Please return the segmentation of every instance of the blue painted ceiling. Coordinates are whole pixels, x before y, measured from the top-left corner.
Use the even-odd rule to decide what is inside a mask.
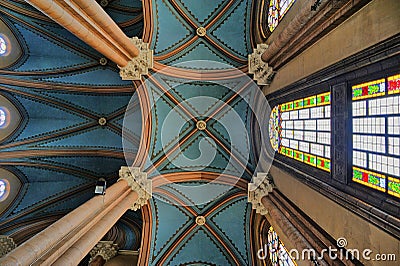
[[[125,162],[121,141],[122,131],[122,123],[126,107],[135,91],[135,84],[120,79],[117,66],[110,61],[104,66],[98,62],[103,56],[23,1],[2,1],[0,5],[0,18],[12,31],[18,40],[23,50],[23,56],[13,65],[5,69],[0,69],[0,93],[12,102],[18,109],[23,118],[20,125],[13,134],[0,144],[0,166],[14,173],[23,183],[16,200],[0,215],[0,233],[14,236],[17,242],[22,242],[52,222],[94,196],[94,184],[101,176],[113,184],[118,177],[118,171]],[[136,36],[143,31],[143,15],[140,1],[112,1],[106,10],[128,35]],[[116,226],[120,230],[119,235],[127,236],[119,243],[128,248],[137,248],[140,242],[141,215],[128,212]],[[134,147],[132,152],[136,153],[140,141],[141,127],[139,123],[134,134]],[[138,236],[126,225],[129,220],[136,220],[130,225],[137,228]],[[100,126],[98,120],[101,116],[107,119],[106,126]],[[140,107],[137,103],[135,114],[140,118]],[[41,219],[41,224],[32,224],[32,220]],[[138,102],[137,95],[134,101]]]
[[[15,104],[23,117],[20,127],[0,145],[0,165],[19,177],[24,184],[16,199],[0,217],[0,234],[19,236],[22,241],[93,196],[93,185],[98,178],[104,177],[111,183],[116,181],[120,166],[125,165],[121,136],[124,112],[132,96],[136,102],[134,115],[141,116],[136,83],[121,81],[116,64],[109,62],[104,66],[99,64],[101,55],[68,32],[22,1],[0,2],[0,17],[14,32],[23,50],[23,55],[16,64],[0,71],[0,93]],[[230,175],[245,183],[250,180],[256,168],[257,161],[251,140],[253,115],[247,102],[255,96],[251,89],[238,93],[245,85],[241,79],[228,77],[219,83],[192,81],[178,73],[158,75],[155,70],[144,79],[143,86],[150,104],[151,126],[148,136],[141,136],[149,139],[148,156],[142,168],[154,179],[167,174],[197,172]],[[154,51],[155,61],[160,65],[170,66],[193,60],[207,60],[227,64],[232,67],[246,69],[248,55],[252,49],[250,25],[252,1],[194,0],[155,0],[143,2],[150,23],[143,24],[142,2],[137,0],[110,0],[106,10],[128,36],[142,36]],[[245,187],[230,187],[220,184],[210,184],[212,190],[225,192],[205,204],[182,207],[178,202],[190,201],[190,196],[168,184],[154,188],[154,196],[150,203],[152,222],[149,264],[157,265],[162,262],[168,265],[252,265],[249,234],[251,210],[248,206]],[[117,239],[126,249],[137,249],[140,238],[141,218],[139,213],[128,212],[106,236],[111,239]],[[134,126],[132,153],[138,152],[141,135],[141,125]],[[198,180],[184,181],[184,185],[199,187],[199,194],[207,194],[199,186],[205,181],[199,176]],[[195,226],[195,219],[199,214],[206,217],[206,226]],[[195,127],[198,120],[207,120],[207,130],[201,131]],[[199,38],[196,34],[197,27],[206,27],[207,35]],[[108,119],[106,126],[100,126],[97,120],[101,117]],[[45,219],[48,223],[32,223],[36,219]],[[177,68],[196,69],[178,64]],[[28,235],[20,233],[33,228]],[[215,68],[227,68],[220,65],[215,64]]]

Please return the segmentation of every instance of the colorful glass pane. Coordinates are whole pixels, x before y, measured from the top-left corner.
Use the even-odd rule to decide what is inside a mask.
[[[278,4],[278,0],[270,0],[270,2],[268,12],[268,26],[271,32],[276,28],[279,22],[279,17]]]
[[[353,86],[353,99],[352,110],[353,116],[352,120],[353,134],[353,181],[383,192],[387,191],[390,195],[397,196],[396,191],[397,186],[395,180],[400,177],[400,96],[396,95],[397,85],[400,75],[395,75],[386,79],[382,79]],[[391,176],[390,181],[387,177]],[[388,87],[386,91],[386,83]]]
[[[0,179],[0,200],[3,200],[6,195],[8,194],[7,191],[7,183],[4,179]]]
[[[388,93],[391,94],[395,94],[400,93],[400,74],[394,76],[388,77]]]
[[[6,126],[7,118],[7,113],[5,109],[0,107],[0,128],[2,128]]]
[[[303,108],[303,99],[299,99],[299,100],[294,101],[294,110],[301,109]]]
[[[278,107],[274,107],[272,111],[271,110],[269,125],[269,133],[270,141],[272,148],[276,151],[278,150],[280,137],[280,133],[281,129],[280,128],[279,111]]]
[[[7,44],[4,38],[0,36],[0,56],[3,55],[5,55],[7,51]]]
[[[400,179],[389,177],[388,178],[388,192],[389,194],[397,197],[400,198]]]
[[[326,93],[318,95],[317,96],[317,105],[325,105],[330,104],[330,93]]]
[[[279,20],[281,20],[286,13],[294,2],[296,0],[280,0],[279,3]]]
[[[270,0],[269,3],[268,13],[268,17],[267,21],[268,23],[268,28],[269,28],[271,32],[275,29],[281,20],[290,8],[295,1],[296,0]]]
[[[312,97],[305,98],[304,101],[304,107],[311,107],[316,105],[316,96],[312,96]]]
[[[273,266],[295,266],[297,265],[294,261],[290,256],[284,245],[280,240],[277,234],[274,230],[272,226],[269,229],[267,237],[268,245],[268,249],[270,260]]]
[[[353,100],[355,100],[369,98],[385,95],[385,79],[381,79],[379,80],[373,81],[353,86],[352,89],[352,96]]]
[[[353,167],[353,181],[357,182],[380,191],[385,191],[386,183],[386,177],[383,175],[369,171],[355,167]]]
[[[306,98],[284,103],[279,105],[280,115],[280,130],[281,130],[279,146],[279,153],[286,156],[297,160],[329,172],[330,170],[330,145],[331,139],[330,100],[330,92],[312,96]]]

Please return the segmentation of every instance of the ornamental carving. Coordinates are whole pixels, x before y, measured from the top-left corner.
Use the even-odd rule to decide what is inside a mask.
[[[4,256],[17,247],[16,246],[16,245],[12,238],[8,236],[2,235],[0,235],[0,258]]]
[[[118,245],[113,243],[113,241],[101,241],[96,244],[96,246],[90,251],[90,255],[91,257],[89,263],[93,261],[93,260],[96,256],[100,256],[106,261],[110,260],[111,259],[117,255],[118,251]]]
[[[257,44],[257,48],[255,49],[253,53],[248,56],[249,74],[254,74],[254,75],[253,79],[256,80],[258,85],[270,85],[272,81],[273,77],[275,73],[272,67],[270,67],[267,63],[262,60],[262,55],[266,50],[269,46],[266,44]]]
[[[262,215],[267,215],[268,211],[265,207],[262,202],[262,198],[268,195],[268,193],[272,192],[274,187],[274,185],[272,179],[270,179],[266,173],[257,173],[257,177],[253,177],[253,182],[248,184],[248,200],[252,205],[252,209],[255,209],[256,213],[258,213]]]
[[[142,75],[147,75],[149,69],[153,68],[153,50],[150,50],[148,43],[145,43],[140,39],[134,36],[131,40],[133,44],[137,47],[139,51],[139,56],[135,57],[130,61],[129,61],[127,65],[123,67],[120,67],[120,75],[123,80],[140,80]]]
[[[127,181],[132,190],[138,194],[138,197],[136,201],[132,203],[131,210],[135,211],[145,205],[152,196],[152,180],[147,180],[147,173],[141,172],[138,167],[130,167],[122,166],[119,172],[119,180],[123,179]]]

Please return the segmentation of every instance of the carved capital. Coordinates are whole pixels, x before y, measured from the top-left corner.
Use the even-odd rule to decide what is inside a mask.
[[[8,236],[2,235],[0,235],[0,258],[4,256],[11,251],[16,248],[16,245],[12,238]]]
[[[134,36],[131,40],[133,44],[137,47],[139,51],[139,55],[131,60],[125,67],[120,67],[120,75],[123,80],[140,80],[142,75],[148,75],[148,69],[153,68],[153,50],[150,50],[148,43],[145,43],[140,39]]]
[[[132,190],[138,193],[138,197],[136,201],[132,203],[131,210],[135,211],[145,205],[152,196],[152,180],[147,180],[147,173],[141,172],[138,167],[130,167],[122,166],[119,172],[120,181],[121,178],[127,181]]]
[[[262,215],[267,215],[268,211],[265,207],[262,202],[262,198],[268,195],[268,193],[272,192],[274,185],[272,179],[270,179],[266,173],[257,173],[257,177],[253,177],[253,182],[248,184],[248,202],[252,203],[252,208],[256,210],[256,213],[258,213]]]
[[[113,241],[99,241],[94,248],[90,251],[90,255],[91,257],[89,262],[93,262],[92,261],[96,256],[100,256],[106,261],[107,261],[116,256],[118,252],[118,245],[113,243]]]
[[[267,63],[262,60],[262,55],[267,48],[268,48],[268,44],[257,44],[257,48],[255,49],[253,53],[248,56],[249,72],[249,74],[254,74],[254,75],[253,79],[256,80],[258,85],[269,85],[272,81],[272,79],[275,73],[272,68]]]

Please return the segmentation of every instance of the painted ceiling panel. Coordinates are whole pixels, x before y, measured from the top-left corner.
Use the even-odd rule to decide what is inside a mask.
[[[222,0],[205,0],[201,1],[195,0],[178,0],[182,5],[186,7],[187,11],[194,17],[195,17],[198,22],[202,23],[206,21],[210,16],[215,15],[218,8],[226,1]]]
[[[40,78],[40,80],[57,83],[70,84],[84,85],[99,86],[109,86],[111,85],[116,86],[116,85],[125,86],[133,84],[129,81],[123,81],[117,72],[106,67],[99,66],[88,70],[77,71],[76,73],[72,74],[60,74],[56,76],[53,76],[45,78]]]
[[[68,128],[76,127],[85,123],[88,122],[88,119],[78,114],[67,111],[44,102],[39,102],[39,101],[17,95],[13,95],[22,105],[28,113],[28,122],[25,127],[15,140],[21,140],[26,139],[33,138],[37,136],[54,132]],[[38,126],[40,123],[40,127]]]
[[[238,5],[232,10],[226,18],[223,18],[222,23],[218,25],[214,30],[214,26],[210,30],[212,35],[223,43],[224,45],[243,57],[247,57],[247,55],[251,53],[251,47],[249,44],[249,32],[248,34],[250,19],[250,13],[251,1],[246,0],[244,1],[237,1]]]
[[[132,97],[132,93],[120,94],[105,94],[83,93],[74,93],[62,91],[40,91],[41,94],[49,98],[57,99],[57,101],[65,103],[90,112],[99,115],[108,115],[114,112],[118,111],[122,109],[126,109],[126,107]]]
[[[242,197],[232,200],[230,204],[226,206],[210,218],[215,224],[229,239],[234,245],[237,251],[241,254],[244,261],[248,264],[248,259],[249,243],[247,238],[246,227],[251,210],[250,206],[248,206],[246,197]]]
[[[201,171],[206,171],[223,173],[237,176],[241,176],[243,172],[240,167],[222,151],[214,141],[201,133],[200,133],[191,141],[182,147],[180,152],[166,160],[167,165],[161,165],[158,169],[160,173],[169,172]]]
[[[191,218],[188,213],[172,205],[172,202],[165,202],[161,200],[154,200],[153,202],[156,209],[158,218],[164,222],[157,224],[157,237],[155,240],[155,247],[153,252],[153,256],[156,257],[160,254],[160,250],[174,238],[176,238],[178,232],[183,233],[187,227],[186,226]]]
[[[64,136],[60,138],[55,138],[54,140],[48,141],[38,144],[38,146],[43,147],[51,147],[56,148],[67,147],[71,149],[88,148],[108,149],[117,150],[122,150],[122,146],[121,135],[116,133],[111,130],[107,128],[97,127],[75,133],[68,136]]]
[[[16,168],[21,171],[27,178],[28,182],[26,185],[27,188],[24,194],[23,198],[19,203],[17,207],[13,210],[13,214],[18,212],[47,200],[49,200],[53,197],[69,191],[74,188],[93,181],[89,180],[85,178],[71,175],[60,172],[29,167],[20,166]]]
[[[192,181],[165,185],[155,189],[152,204],[152,213],[154,229],[152,240],[152,254],[149,265],[189,265],[199,263],[203,265],[233,265],[238,263],[242,265],[250,265],[249,254],[249,236],[245,224],[252,210],[247,205],[245,193],[239,189],[213,182]],[[195,219],[200,215],[204,215],[207,223],[202,226],[196,224]],[[237,232],[229,232],[235,230]]]
[[[78,171],[84,171],[97,177],[114,175],[117,176],[115,169],[119,169],[121,165],[125,165],[125,160],[123,159],[107,157],[103,157],[73,156],[64,156],[62,157],[52,157],[40,158],[41,161],[49,163],[59,166],[67,167],[70,169],[74,169]]]
[[[151,45],[151,49],[154,49],[154,54],[156,55],[163,54],[166,50],[170,49],[175,48],[185,40],[185,42],[192,33],[192,29],[174,10],[166,1],[160,0],[152,0],[155,5],[155,11],[158,17],[157,24],[157,29],[154,41]]]
[[[153,0],[151,5],[153,14],[154,28],[151,47],[155,47],[155,57],[160,63],[168,65],[173,65],[181,62],[193,60],[210,60],[225,63],[237,67],[245,65],[247,61],[247,56],[251,51],[250,25],[251,5],[252,1],[248,0],[244,1],[206,1],[182,0],[169,1],[159,0]],[[207,32],[205,36],[198,36],[195,31],[200,27],[205,27]]]
[[[14,71],[36,71],[40,72],[52,69],[62,69],[69,68],[73,66],[82,65],[93,63],[93,60],[85,56],[63,46],[59,43],[53,42],[34,31],[25,27],[15,23],[14,26],[21,34],[21,35],[29,47],[29,55],[26,61]]]
[[[189,240],[183,244],[183,246],[173,257],[166,265],[175,265],[196,264],[203,263],[207,265],[232,265],[232,261],[230,261],[224,251],[214,242],[214,238],[208,234],[203,228],[199,228],[191,235]]]
[[[207,43],[202,40],[198,40],[192,45],[191,45],[186,49],[168,58],[169,59],[162,60],[163,63],[167,65],[178,65],[182,63],[189,62],[195,60],[204,60],[220,62],[231,65],[235,65],[235,62],[226,57],[222,56],[218,51]],[[222,66],[218,65],[219,67],[216,66],[215,69],[222,68]],[[194,66],[189,68],[195,68]]]

